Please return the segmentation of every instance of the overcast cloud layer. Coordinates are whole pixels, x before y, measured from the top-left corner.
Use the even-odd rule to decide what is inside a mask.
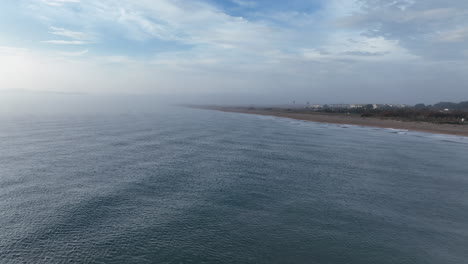
[[[290,1],[268,0],[189,0],[5,0],[0,3],[0,92],[19,90],[108,94],[112,93],[153,94],[215,94],[243,98],[247,95],[269,102],[300,100],[315,102],[383,102],[406,103],[468,100],[468,0],[296,0]]]

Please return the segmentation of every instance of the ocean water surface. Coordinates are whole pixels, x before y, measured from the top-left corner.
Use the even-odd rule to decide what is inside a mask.
[[[359,264],[394,263],[468,263],[468,138],[426,134],[406,131],[311,123],[280,118],[180,108],[165,108],[155,113],[99,114],[32,114],[0,115],[0,263],[316,263],[320,264],[347,263]]]

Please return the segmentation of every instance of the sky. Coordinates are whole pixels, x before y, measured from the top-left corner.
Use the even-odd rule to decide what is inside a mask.
[[[286,103],[291,101],[319,103],[433,103],[440,101],[468,101],[468,0],[206,0],[1,0],[0,5],[0,96],[15,93],[36,93],[46,96],[50,94],[133,95],[168,95],[181,98],[202,97],[209,101],[226,101],[256,103]]]

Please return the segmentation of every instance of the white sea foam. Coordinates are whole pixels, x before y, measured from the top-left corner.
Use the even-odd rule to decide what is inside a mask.
[[[414,136],[423,138],[436,141],[440,141],[456,143],[468,144],[468,137],[462,136],[451,135],[441,134],[437,134],[425,132],[412,131],[395,129],[386,129],[394,133],[402,135]]]
[[[384,129],[386,130],[390,132],[391,133],[402,134],[406,134],[410,131],[403,129],[399,129],[387,128],[389,129]]]
[[[385,128],[369,127],[354,125],[334,125],[334,127],[343,128],[350,128],[354,130],[358,129],[363,130],[367,130],[378,131],[383,132],[384,131],[398,135],[413,136],[424,138],[431,140],[456,143],[468,144],[468,137],[464,136],[449,135],[441,134],[437,134],[425,132],[413,131],[403,129]],[[329,128],[331,126],[322,126]]]
[[[449,135],[437,134],[431,134],[425,133],[427,134],[426,137],[434,140],[441,141],[457,143],[468,144],[468,137],[462,136]]]
[[[384,132],[396,134],[398,135],[413,136],[425,138],[432,140],[456,143],[468,144],[468,137],[462,136],[448,135],[414,131],[403,129],[388,128],[370,127],[357,125],[345,124],[338,124],[317,122],[302,120],[298,120],[281,117],[272,116],[264,115],[248,115],[254,117],[258,119],[267,120],[275,120],[279,121],[286,122],[293,125],[307,125],[307,124],[315,126],[315,128],[326,129],[343,129],[362,130]]]

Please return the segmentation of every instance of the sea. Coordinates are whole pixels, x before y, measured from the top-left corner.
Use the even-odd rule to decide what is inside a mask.
[[[468,138],[388,129],[306,122],[282,118],[176,107],[166,107],[154,112],[90,113],[29,113],[0,115],[0,263],[226,263],[395,264],[468,263]]]

